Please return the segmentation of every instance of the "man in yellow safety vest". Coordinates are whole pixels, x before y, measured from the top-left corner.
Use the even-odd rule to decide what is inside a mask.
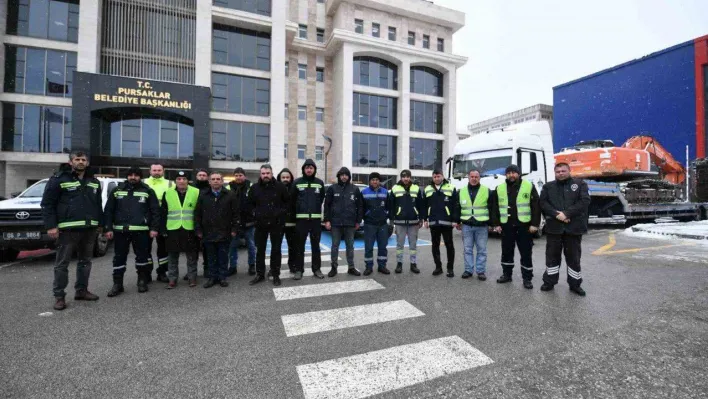
[[[198,257],[201,244],[195,232],[194,213],[200,194],[200,190],[190,185],[186,172],[179,171],[175,180],[176,186],[167,190],[163,196],[161,208],[163,217],[162,235],[165,239],[169,262],[168,267],[168,289],[175,288],[179,277],[179,257],[182,252],[186,253],[187,263],[187,275],[190,287],[196,287]]]
[[[481,176],[479,170],[473,169],[468,172],[468,185],[460,190],[460,218],[463,237],[465,271],[462,275],[463,279],[471,278],[476,270],[478,279],[482,281],[486,281],[486,269],[488,234],[488,229],[496,219],[495,199],[494,192],[480,183]],[[476,246],[476,258],[474,252]]]

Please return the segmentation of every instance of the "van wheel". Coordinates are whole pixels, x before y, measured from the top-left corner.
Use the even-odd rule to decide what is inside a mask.
[[[93,254],[94,257],[102,257],[107,253],[108,247],[108,243],[109,243],[105,236],[102,234],[97,234],[96,241],[94,245],[94,249]]]
[[[6,248],[8,249],[4,249],[0,250],[0,262],[11,262],[16,260],[20,252],[21,251],[11,248]]]

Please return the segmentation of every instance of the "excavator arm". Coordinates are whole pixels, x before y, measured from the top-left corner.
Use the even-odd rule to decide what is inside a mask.
[[[621,147],[644,150],[649,153],[652,161],[658,167],[661,172],[661,177],[666,181],[675,184],[680,184],[684,183],[686,174],[683,166],[657,141],[653,137],[649,136],[638,135],[629,138]]]

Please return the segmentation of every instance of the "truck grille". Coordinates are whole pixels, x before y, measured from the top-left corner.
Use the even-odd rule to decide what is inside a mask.
[[[27,221],[42,221],[42,211],[38,209],[29,210],[25,209],[15,209],[13,210],[0,210],[0,221],[12,221],[16,222]],[[28,213],[30,215],[25,218],[17,218],[18,213],[21,216],[27,216]],[[23,212],[27,214],[22,214]]]

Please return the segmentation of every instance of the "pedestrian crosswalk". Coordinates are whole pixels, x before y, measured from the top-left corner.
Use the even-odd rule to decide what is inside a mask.
[[[373,279],[359,280],[321,284],[295,286],[291,287],[277,288],[273,290],[276,300],[287,300],[303,298],[315,297],[333,295],[356,292],[367,291],[379,289],[384,289],[384,287]]]

